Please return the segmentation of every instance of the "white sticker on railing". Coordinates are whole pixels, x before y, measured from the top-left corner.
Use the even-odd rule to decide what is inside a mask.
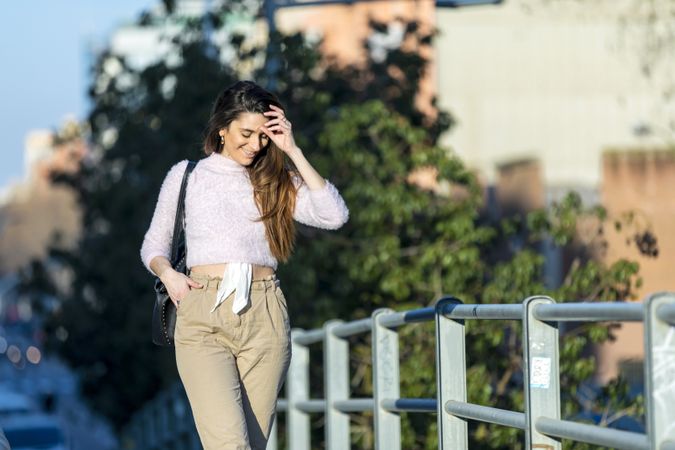
[[[530,387],[548,389],[550,385],[551,363],[551,358],[543,357],[533,357],[532,360],[531,376],[530,381]]]

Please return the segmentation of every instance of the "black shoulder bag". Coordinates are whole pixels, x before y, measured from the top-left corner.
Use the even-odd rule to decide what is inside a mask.
[[[176,319],[176,308],[167,291],[163,282],[157,277],[154,283],[154,289],[156,293],[152,319],[152,340],[154,344],[161,346],[172,346],[174,342],[174,335]],[[196,165],[196,161],[188,161],[181,184],[173,231],[170,262],[174,270],[183,273],[187,272],[186,260],[187,248],[184,225],[185,215],[185,194],[189,175]]]

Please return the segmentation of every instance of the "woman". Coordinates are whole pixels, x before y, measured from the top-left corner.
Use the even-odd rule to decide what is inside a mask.
[[[348,220],[348,209],[335,187],[320,176],[295,144],[291,124],[285,116],[283,107],[275,96],[252,82],[242,80],[223,90],[214,104],[203,144],[206,155],[189,175],[185,202],[188,276],[173,270],[168,260],[179,191],[187,160],[173,166],[163,182],[152,221],[141,248],[141,258],[146,268],[161,278],[177,308],[175,347],[178,371],[188,397],[201,441],[205,449],[265,449],[274,416],[277,397],[290,361],[290,327],[286,302],[274,272],[278,261],[287,261],[292,251],[295,231],[293,220],[323,229],[338,229]],[[287,156],[296,168],[289,171],[284,162]]]

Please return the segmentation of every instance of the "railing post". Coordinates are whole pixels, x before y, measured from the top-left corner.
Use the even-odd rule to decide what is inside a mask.
[[[438,441],[440,450],[468,450],[468,428],[466,420],[450,414],[445,411],[445,403],[450,400],[467,402],[466,379],[465,338],[465,328],[463,320],[456,320],[445,317],[445,313],[450,311],[454,305],[463,303],[454,297],[444,297],[437,301],[435,306],[436,336],[436,366]]]
[[[336,409],[333,404],[336,401],[349,399],[349,348],[348,341],[335,335],[331,329],[341,324],[342,320],[332,320],[324,324],[324,374],[325,406],[325,450],[350,450],[350,440],[349,415]]]
[[[659,450],[663,444],[669,443],[675,449],[675,410],[673,406],[675,402],[675,327],[659,316],[659,312],[665,312],[665,307],[675,308],[675,294],[662,292],[649,296],[645,303],[644,329],[645,335],[645,360],[646,411],[647,433],[651,450]]]
[[[545,322],[537,319],[534,315],[534,310],[538,305],[556,303],[552,298],[544,296],[534,296],[528,298],[524,301],[523,314],[523,327],[525,410],[526,423],[525,436],[527,450],[536,449],[561,450],[561,441],[538,432],[536,428],[536,422],[539,417],[546,417],[560,420],[559,348],[557,322]]]
[[[305,346],[296,343],[294,338],[303,331],[299,329],[293,329],[291,333],[292,351],[292,355],[286,379],[287,415],[287,435],[288,449],[306,450],[310,450],[310,418],[308,413],[299,410],[297,407],[297,402],[307,401],[309,398],[309,349]]]
[[[389,309],[381,308],[372,313],[372,337],[373,381],[375,450],[401,450],[401,422],[399,413],[386,410],[382,406],[382,401],[386,399],[400,399],[398,334],[396,330],[390,329],[380,324],[380,318],[384,315],[393,312]]]

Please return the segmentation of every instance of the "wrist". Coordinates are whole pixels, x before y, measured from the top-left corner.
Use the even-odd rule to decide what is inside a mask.
[[[295,158],[298,158],[303,156],[303,154],[302,150],[298,147],[296,146],[287,152],[287,155],[293,160],[295,160]]]
[[[175,271],[172,267],[168,266],[169,267],[164,268],[158,275],[159,278],[164,282],[165,280],[171,273]]]

